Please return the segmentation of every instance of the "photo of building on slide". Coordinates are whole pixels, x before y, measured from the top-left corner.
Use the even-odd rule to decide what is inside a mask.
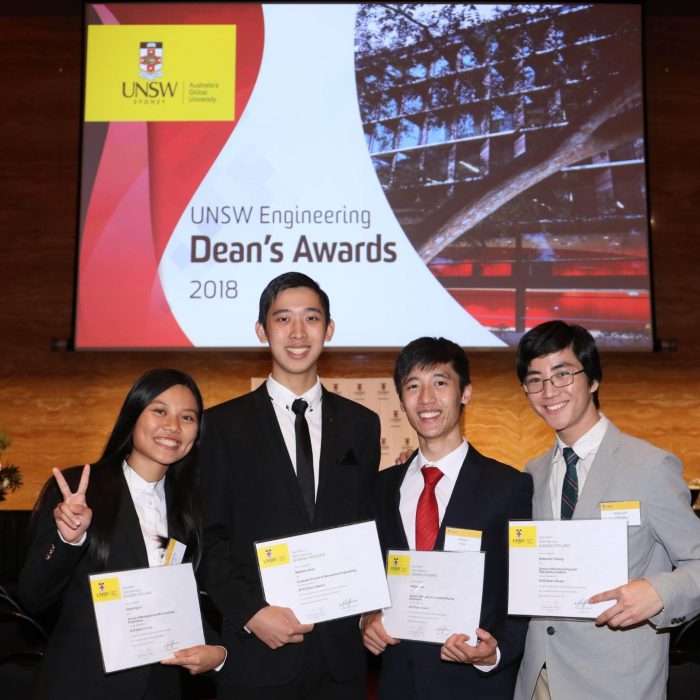
[[[510,5],[389,3],[359,5],[356,23],[356,77],[361,116],[375,171],[397,218],[422,259],[447,290],[471,315],[509,344],[542,321],[563,317],[591,329],[602,347],[652,347],[641,57],[640,6],[576,4],[554,5]]]

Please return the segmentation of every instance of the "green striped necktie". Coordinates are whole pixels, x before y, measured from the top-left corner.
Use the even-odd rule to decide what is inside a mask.
[[[566,464],[566,472],[564,478],[562,490],[561,511],[561,519],[571,519],[575,509],[578,498],[578,480],[576,468],[579,458],[571,447],[563,447],[563,454]]]

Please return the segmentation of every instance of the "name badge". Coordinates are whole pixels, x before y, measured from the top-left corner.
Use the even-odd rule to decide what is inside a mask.
[[[464,552],[466,551],[477,552],[481,550],[481,545],[482,531],[473,530],[450,527],[446,527],[444,549],[446,551]]]
[[[186,545],[172,538],[170,538],[167,546],[164,552],[162,563],[163,566],[181,564],[185,555]]]
[[[641,525],[640,508],[640,501],[627,501],[605,502],[600,502],[601,519],[626,519],[628,526],[637,526]]]

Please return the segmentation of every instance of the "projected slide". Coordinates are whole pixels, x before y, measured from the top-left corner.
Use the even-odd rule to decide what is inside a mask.
[[[349,348],[400,347],[419,335],[443,335],[467,347],[508,348],[530,327],[550,318],[565,318],[589,327],[603,347],[650,348],[652,340],[642,102],[639,6],[575,4],[553,5],[419,4],[106,3],[86,6],[86,61],[78,284],[75,337],[76,348],[175,348],[260,347],[253,330],[260,292],[272,277],[292,269],[308,273],[327,290],[337,327],[332,346]]]

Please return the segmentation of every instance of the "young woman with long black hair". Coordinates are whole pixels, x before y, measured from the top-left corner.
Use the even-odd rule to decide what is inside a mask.
[[[38,613],[58,603],[60,610],[40,671],[35,697],[40,699],[175,700],[180,697],[179,665],[196,674],[220,666],[226,658],[223,646],[203,645],[181,650],[169,661],[106,674],[103,668],[88,575],[98,572],[160,565],[169,537],[187,545],[186,559],[197,565],[201,551],[197,456],[203,400],[195,383],[187,374],[171,369],[158,369],[147,372],[135,382],[126,397],[100,460],[96,464],[70,468],[61,473],[57,468],[39,496],[32,519],[32,539],[19,583],[20,598],[29,613]]]

